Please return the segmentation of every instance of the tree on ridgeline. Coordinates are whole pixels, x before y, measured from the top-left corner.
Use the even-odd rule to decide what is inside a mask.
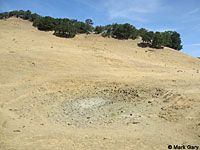
[[[92,25],[94,24],[92,20],[90,19],[86,19],[85,21],[86,27],[85,25],[86,31],[87,34],[93,31],[93,26]]]
[[[148,30],[144,28],[140,28],[138,31],[138,36],[140,36],[140,37],[144,36],[144,33],[145,35],[148,31]]]
[[[102,26],[96,26],[94,29],[95,34],[99,34],[103,32],[104,31],[104,27]]]
[[[38,17],[34,20],[33,25],[34,26],[36,26],[39,30],[46,31],[51,31],[56,27],[56,23],[55,19],[49,16],[45,16],[47,17]]]
[[[28,10],[24,13],[24,19],[27,20],[31,19],[31,12],[32,11]]]
[[[181,45],[181,41],[180,34],[174,31],[171,36],[172,43],[172,47],[170,47],[176,50],[180,50],[184,47]]]
[[[154,32],[150,31],[148,32],[143,32],[145,33],[141,35],[142,37],[142,41],[149,44],[152,44],[152,41],[154,36]]]
[[[85,23],[92,26],[94,24],[92,20],[91,19],[87,19],[86,18]]]
[[[25,17],[25,11],[21,10],[19,10],[17,14],[17,17],[24,19]]]
[[[9,17],[11,17],[15,16],[16,17],[18,13],[18,11],[13,11],[9,12]]]
[[[4,17],[3,13],[0,13],[0,19],[4,19]]]
[[[69,22],[62,22],[62,23],[55,27],[54,30],[54,35],[62,37],[66,37],[71,38],[75,36],[76,34],[76,30],[74,26]]]
[[[112,25],[109,24],[109,25],[104,26],[104,31],[102,35],[104,37],[111,37],[112,35]]]
[[[88,35],[89,32],[88,25],[83,22],[81,22],[77,21],[74,25],[77,30],[77,33],[84,34],[82,33],[87,33]]]
[[[34,27],[38,27],[39,23],[40,25],[41,19],[43,17],[39,16],[33,16],[35,17],[33,21],[33,25]]]
[[[4,15],[5,20],[6,19],[9,18],[9,12],[5,12]]]
[[[71,20],[68,21],[73,25],[75,25],[80,22],[75,19],[71,19]],[[64,18],[65,20],[67,19],[65,18]],[[62,18],[62,20],[63,20],[63,19]]]
[[[29,21],[33,22],[37,19],[35,18],[41,17],[41,16],[36,13],[30,15]],[[33,26],[34,26],[34,25],[33,24]]]
[[[103,32],[102,36],[107,37],[108,37],[112,36],[113,38],[120,39],[136,39],[138,35],[137,29],[133,26],[127,23],[123,24],[119,24],[115,23],[115,24],[105,26],[104,29],[104,34]]]
[[[170,47],[172,47],[172,42],[171,33],[173,32],[169,31],[166,31],[161,33],[163,41],[163,46]]]
[[[74,37],[77,33],[82,34],[88,34],[92,32],[97,33],[95,34],[100,34],[100,32],[103,37],[112,37],[118,39],[135,39],[139,36],[143,38],[142,39],[143,43],[137,44],[142,47],[146,47],[148,46],[156,48],[160,48],[164,46],[172,48],[176,50],[181,50],[183,46],[181,44],[181,39],[180,34],[175,31],[155,32],[155,33],[144,28],[142,28],[138,30],[132,25],[127,23],[123,24],[119,24],[115,23],[113,24],[109,24],[105,26],[99,26],[93,27],[94,22],[90,19],[86,19],[84,23],[75,19],[62,18],[53,18],[49,16],[47,16],[43,17],[35,13],[32,14],[30,10],[25,11],[23,10],[18,10],[20,11],[14,10],[16,11],[4,12],[0,13],[0,19],[6,19],[14,16],[18,18],[22,18],[22,19],[31,21],[33,26],[38,28],[39,30],[46,31],[53,31],[54,29],[54,34],[61,37]]]
[[[5,19],[9,18],[9,12],[2,12],[4,13],[0,13],[0,19]]]
[[[152,43],[152,47],[155,48],[160,48],[158,49],[162,48],[163,40],[162,36],[160,32],[156,32],[153,37]]]
[[[112,34],[114,38],[121,39],[136,39],[137,37],[137,31],[135,27],[127,23],[125,24],[121,24],[117,25],[119,24],[114,24],[113,27],[113,32]]]

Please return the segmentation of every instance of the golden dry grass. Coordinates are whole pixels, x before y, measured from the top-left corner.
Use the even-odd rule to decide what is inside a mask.
[[[30,22],[15,18],[11,18],[7,20],[0,20],[0,96],[0,149],[5,150],[34,150],[53,149],[63,150],[70,149],[106,149],[110,150],[123,149],[167,149],[168,144],[200,145],[200,101],[199,97],[200,91],[200,60],[189,55],[167,48],[160,50],[148,48],[141,48],[136,45],[142,40],[119,40],[108,38],[104,38],[99,35],[78,35],[72,39],[60,38],[52,35],[52,32],[48,32],[38,31]],[[98,103],[89,98],[103,98],[102,103]],[[77,110],[72,106],[76,106],[81,109]],[[83,113],[78,111],[83,109]]]

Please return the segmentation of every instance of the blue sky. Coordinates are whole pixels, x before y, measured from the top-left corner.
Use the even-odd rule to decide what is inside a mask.
[[[174,30],[180,33],[182,39],[182,43],[184,47],[182,51],[191,55],[196,56],[200,56],[200,0],[0,0],[0,12],[15,10],[30,10],[39,14],[43,16],[49,16],[63,18],[77,19],[83,21],[86,19],[91,18],[96,25],[103,25],[115,23],[125,23],[127,22],[133,25],[137,28],[145,27],[149,30],[157,31]]]

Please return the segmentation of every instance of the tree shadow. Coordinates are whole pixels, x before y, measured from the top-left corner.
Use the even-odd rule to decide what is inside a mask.
[[[58,37],[65,38],[74,38],[72,37],[68,34],[61,34],[53,32],[55,33],[52,34]]]
[[[137,45],[142,48],[152,47],[151,46],[151,44],[142,42],[140,43],[137,44]]]
[[[162,47],[153,47],[150,43],[146,43],[143,42],[139,43],[137,45],[142,48],[148,48],[146,47],[157,49],[163,49],[165,47],[160,46]]]

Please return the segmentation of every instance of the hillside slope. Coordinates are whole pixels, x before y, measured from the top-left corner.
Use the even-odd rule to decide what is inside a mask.
[[[149,48],[141,48],[136,45],[142,40],[118,40],[110,38],[104,38],[99,35],[78,35],[72,39],[60,38],[52,35],[52,32],[48,32],[38,31],[30,22],[15,18],[11,18],[7,20],[0,20],[0,90],[0,149],[4,150],[49,149],[145,149],[167,149],[168,144],[200,145],[200,101],[199,97],[200,91],[200,60],[196,58],[180,52],[167,48],[160,50]]]

